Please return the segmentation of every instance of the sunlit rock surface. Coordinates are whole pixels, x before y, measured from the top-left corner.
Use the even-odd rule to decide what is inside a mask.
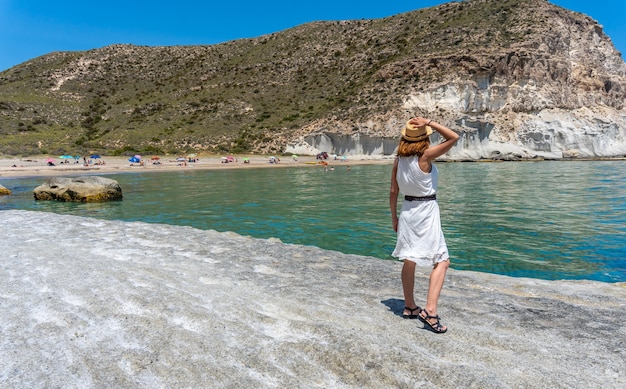
[[[0,250],[0,388],[99,387],[326,388],[388,388],[392,387],[487,388],[551,387],[556,388],[626,388],[626,332],[623,323],[626,300],[626,285],[583,281],[547,281],[450,270],[441,301],[440,314],[449,331],[441,336],[423,329],[419,321],[401,319],[403,304],[399,276],[401,263],[240,236],[235,234],[164,225],[108,221],[37,212],[9,210],[0,212]],[[423,296],[427,283],[427,274],[418,272],[416,294]]]
[[[0,195],[10,195],[11,193],[11,191],[5,187],[1,185],[0,186]]]
[[[524,17],[541,17],[545,22],[536,27],[543,30],[533,35],[525,31],[525,39],[504,46],[492,45],[482,50],[453,49],[452,53],[416,53],[414,57],[391,61],[378,70],[375,77],[382,86],[372,92],[372,96],[384,96],[399,103],[381,113],[375,104],[368,105],[372,98],[362,98],[362,104],[350,107],[351,117],[344,114],[311,123],[285,150],[304,153],[307,145],[321,151],[350,155],[389,155],[397,145],[389,144],[389,139],[397,140],[407,118],[420,115],[446,125],[459,133],[462,137],[444,158],[460,160],[492,159],[497,160],[626,157],[626,64],[599,23],[586,15],[563,10],[547,2],[531,2]],[[458,2],[453,7],[474,7],[466,2]],[[420,79],[411,86],[410,78]],[[509,24],[511,31],[519,27]],[[437,135],[431,140],[439,141]]]
[[[122,190],[118,182],[110,178],[95,176],[82,176],[78,177],[55,177],[49,178],[43,183],[32,191],[36,200],[48,200],[66,202],[95,202],[118,201],[123,199]]]

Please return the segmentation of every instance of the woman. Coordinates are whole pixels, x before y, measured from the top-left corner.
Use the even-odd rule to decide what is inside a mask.
[[[435,333],[445,333],[448,329],[441,324],[437,311],[437,303],[450,262],[447,248],[441,226],[439,209],[436,199],[438,172],[433,160],[451,150],[460,136],[448,128],[431,120],[419,117],[410,120],[402,131],[402,135],[392,173],[390,193],[390,205],[393,227],[397,234],[397,243],[392,255],[404,261],[401,276],[405,301],[403,317],[412,319],[419,318]],[[430,276],[426,305],[423,310],[414,302],[414,279],[416,265],[433,267]],[[444,142],[434,146],[430,145],[429,135],[433,133],[433,129],[445,138]],[[397,215],[397,202],[400,191],[404,196],[399,219]]]

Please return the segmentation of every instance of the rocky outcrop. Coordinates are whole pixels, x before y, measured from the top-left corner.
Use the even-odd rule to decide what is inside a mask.
[[[626,64],[598,23],[587,16],[570,12],[541,1],[525,2],[526,12],[550,21],[542,31],[533,31],[537,26],[527,27],[527,38],[499,48],[495,45],[479,50],[464,50],[461,45],[457,53],[429,53],[387,64],[377,72],[376,77],[383,86],[380,92],[406,90],[401,94],[396,92],[399,102],[386,113],[374,114],[355,121],[353,117],[345,120],[339,116],[320,121],[306,128],[303,135],[291,142],[287,150],[295,153],[307,144],[324,151],[349,154],[387,154],[387,147],[368,147],[376,138],[379,146],[391,138],[397,140],[399,132],[408,117],[418,115],[434,119],[460,132],[462,138],[446,157],[450,159],[514,159],[588,157],[626,157]],[[449,5],[450,13],[459,14],[469,7],[489,3],[489,0]],[[516,30],[516,11],[509,9],[509,32]],[[354,105],[350,110],[372,112],[371,107]],[[419,78],[419,83],[410,82],[411,78]]]
[[[203,388],[529,388],[626,388],[626,330],[622,323],[626,306],[626,285],[584,281],[550,281],[453,270],[449,271],[438,312],[449,329],[443,336],[426,331],[418,320],[402,320],[401,263],[322,250],[315,247],[283,244],[274,239],[262,240],[187,227],[99,220],[40,212],[2,210],[2,303],[0,307],[0,386],[4,388],[98,387]],[[416,276],[416,293],[422,306],[428,283],[428,273],[420,269]]]
[[[83,176],[74,178],[56,177],[47,179],[45,183],[35,188],[33,192],[35,200],[50,200],[68,202],[102,202],[119,200],[123,199],[122,190],[118,182],[114,180],[97,176]]]
[[[0,185],[0,195],[11,195],[12,192],[4,186]]]

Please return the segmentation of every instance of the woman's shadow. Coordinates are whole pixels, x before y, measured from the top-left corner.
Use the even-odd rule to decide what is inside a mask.
[[[384,300],[381,301],[388,309],[390,311],[397,316],[401,317],[402,319],[402,315],[404,308],[404,300],[400,299],[392,298]]]

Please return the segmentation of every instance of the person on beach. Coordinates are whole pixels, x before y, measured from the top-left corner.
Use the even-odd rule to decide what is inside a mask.
[[[403,318],[414,319],[418,318],[435,333],[445,333],[448,327],[441,325],[437,310],[438,301],[450,260],[440,221],[440,214],[436,196],[438,177],[438,171],[433,161],[450,150],[459,139],[459,135],[445,126],[421,117],[416,117],[407,122],[402,134],[392,172],[390,192],[390,205],[393,229],[397,234],[397,242],[392,256],[404,261],[401,276],[405,301]],[[416,265],[432,267],[429,282],[426,304],[423,309],[416,305],[414,298],[414,281]],[[431,146],[429,137],[435,129],[446,140],[442,143]],[[398,196],[400,192],[404,195],[399,217],[397,213]]]

